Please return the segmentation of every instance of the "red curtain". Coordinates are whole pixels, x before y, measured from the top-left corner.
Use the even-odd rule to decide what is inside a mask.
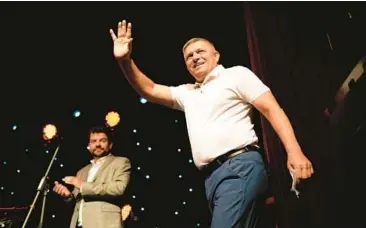
[[[331,209],[334,198],[329,190],[334,180],[328,178],[335,175],[330,173],[332,160],[327,135],[327,127],[323,112],[327,102],[335,94],[330,87],[329,79],[331,75],[327,74],[329,63],[329,55],[330,51],[325,30],[317,19],[323,16],[317,6],[291,3],[253,2],[244,2],[244,12],[248,47],[252,71],[269,87],[291,122],[298,140],[305,154],[313,163],[317,174],[309,180],[300,183],[300,196],[299,200],[290,190],[291,180],[286,165],[287,158],[286,153],[278,137],[269,123],[262,115],[260,118],[264,150],[269,167],[271,184],[275,201],[275,212],[277,227],[282,228],[319,227],[323,225],[329,225],[330,217],[334,216]]]

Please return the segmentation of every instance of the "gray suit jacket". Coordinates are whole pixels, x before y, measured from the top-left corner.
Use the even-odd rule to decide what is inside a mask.
[[[84,199],[82,214],[83,228],[122,228],[123,226],[121,218],[121,202],[122,198],[130,179],[130,173],[131,165],[128,158],[109,155],[99,169],[94,178],[91,182],[86,182],[89,171],[91,167],[91,163],[77,172],[77,177],[81,178],[84,182],[81,187],[82,191],[81,193],[79,189],[75,188],[72,193],[72,199],[76,200],[76,202],[70,225],[70,228],[75,228],[78,222],[81,199]]]

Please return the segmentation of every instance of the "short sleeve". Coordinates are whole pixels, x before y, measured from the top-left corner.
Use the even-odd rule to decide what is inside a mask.
[[[173,106],[172,108],[177,110],[184,111],[184,98],[187,92],[187,89],[185,85],[182,85],[178,86],[169,86],[173,100]]]
[[[270,90],[252,71],[245,67],[240,66],[235,68],[236,90],[240,97],[246,101],[250,103],[252,103],[260,96],[264,93]]]

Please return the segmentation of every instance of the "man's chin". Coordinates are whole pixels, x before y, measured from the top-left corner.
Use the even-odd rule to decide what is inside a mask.
[[[204,74],[203,74],[199,73],[201,74],[197,74],[191,75],[195,78],[196,82],[201,83],[204,81]]]
[[[101,154],[97,153],[93,153],[93,155],[95,158],[99,158],[104,156],[107,154],[103,153],[99,153]]]
[[[110,152],[106,152],[104,151],[100,153],[93,153],[93,157],[96,158],[100,158],[108,155]]]

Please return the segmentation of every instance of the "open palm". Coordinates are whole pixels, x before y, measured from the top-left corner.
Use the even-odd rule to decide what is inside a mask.
[[[113,41],[114,43],[114,54],[115,58],[120,59],[125,59],[129,58],[132,51],[132,40],[131,36],[132,32],[131,33],[132,28],[132,24],[130,23],[129,22],[127,26],[125,20],[122,20],[124,21],[118,23],[117,36],[115,35],[114,31],[110,28],[110,33]]]

